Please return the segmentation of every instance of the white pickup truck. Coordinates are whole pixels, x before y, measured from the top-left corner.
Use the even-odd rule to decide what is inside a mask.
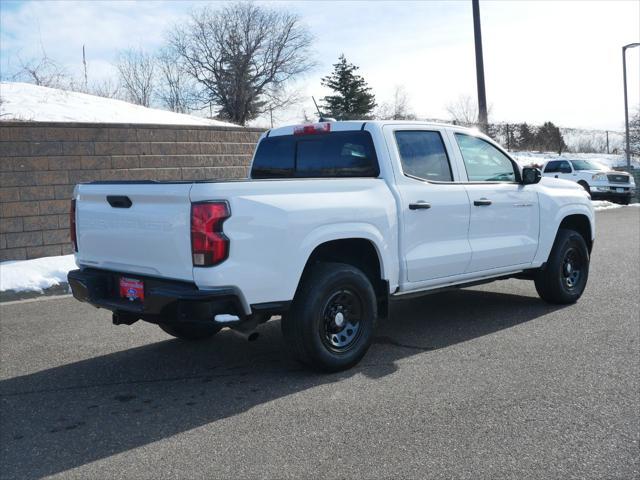
[[[575,182],[581,185],[591,196],[595,200],[601,199],[608,200],[628,205],[636,192],[636,185],[633,176],[625,172],[615,171],[608,167],[592,160],[568,159],[559,158],[546,162],[543,168],[543,176],[563,179]]]
[[[448,288],[455,288],[512,277],[534,280],[539,295],[546,301],[563,304],[577,301],[585,289],[595,232],[594,213],[587,192],[578,184],[541,176],[539,169],[522,168],[492,140],[474,131],[448,125],[413,122],[348,121],[284,127],[267,131],[259,140],[248,179],[233,181],[171,182],[99,182],[77,185],[72,202],[71,231],[78,268],[67,276],[75,298],[112,311],[114,324],[131,324],[139,319],[158,324],[165,332],[183,339],[203,339],[226,326],[254,337],[256,326],[279,314],[285,340],[297,358],[314,369],[337,371],[356,365],[370,346],[377,318],[387,316],[389,302]]]

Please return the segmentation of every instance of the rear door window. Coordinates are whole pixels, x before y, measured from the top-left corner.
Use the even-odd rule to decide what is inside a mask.
[[[440,133],[435,131],[422,131],[400,130],[395,132],[396,143],[397,143],[403,170],[406,175],[429,181],[451,182],[453,179],[451,170],[445,147]]]
[[[252,178],[311,178],[334,177],[377,177],[379,173],[379,167],[372,140],[368,131],[349,131],[297,136],[293,135],[269,137],[262,140],[255,155],[251,174]]]

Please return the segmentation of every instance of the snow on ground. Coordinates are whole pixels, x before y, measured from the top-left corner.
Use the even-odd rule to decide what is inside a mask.
[[[0,82],[0,120],[67,122],[124,123],[187,125],[220,126],[232,127],[236,125],[230,123],[136,105],[124,101],[112,99],[76,92],[67,91],[24,83],[6,82]]]
[[[67,273],[71,270],[77,268],[72,254],[64,256],[46,257],[36,259],[20,261],[10,261],[0,262],[0,291],[5,291],[9,290],[18,291],[31,291],[42,292],[42,290],[67,282]]]
[[[591,200],[595,211],[607,210],[612,209],[621,208],[625,206],[623,205],[614,203],[609,201],[599,200]],[[627,206],[631,207],[640,207],[640,203],[633,203]]]
[[[555,153],[547,152],[510,152],[510,154],[520,165],[525,166],[533,164],[542,164],[552,159],[559,159],[574,160],[581,159],[594,161],[610,167],[626,166],[626,159],[625,155],[613,154],[581,153],[565,153],[560,156]],[[640,169],[640,161],[633,158],[631,163],[636,169]]]

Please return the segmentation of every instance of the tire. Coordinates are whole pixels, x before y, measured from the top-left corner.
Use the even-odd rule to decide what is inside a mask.
[[[576,182],[581,186],[582,186],[587,193],[591,194],[591,192],[590,187],[588,183],[584,181],[578,181],[580,182]]]
[[[631,198],[630,197],[627,197],[620,199],[620,204],[625,205],[629,205],[630,203]]]
[[[206,339],[211,337],[220,331],[221,327],[213,325],[187,324],[175,324],[159,324],[159,327],[168,334],[177,338],[188,341],[194,341]]]
[[[557,304],[568,304],[575,303],[581,296],[587,284],[589,269],[589,252],[584,239],[578,232],[568,229],[559,229],[549,258],[544,268],[538,271],[535,278],[535,287],[540,297],[548,303]]]
[[[334,372],[349,369],[361,360],[371,345],[377,317],[377,305],[375,293],[370,281],[364,273],[351,265],[338,263],[318,263],[306,274],[293,301],[289,312],[282,320],[282,330],[285,341],[293,354],[298,360],[313,369],[326,372]]]

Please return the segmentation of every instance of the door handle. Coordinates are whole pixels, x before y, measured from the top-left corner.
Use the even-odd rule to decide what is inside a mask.
[[[431,208],[431,204],[423,201],[417,201],[419,202],[409,204],[409,209],[412,210],[425,209],[429,209]]]
[[[132,202],[129,197],[126,196],[110,195],[106,197],[109,204],[114,208],[129,208],[132,206]]]
[[[558,178],[558,175],[555,175],[554,178]]]
[[[482,199],[476,200],[474,202],[474,206],[488,206],[492,204],[491,200],[484,198],[480,198]]]

